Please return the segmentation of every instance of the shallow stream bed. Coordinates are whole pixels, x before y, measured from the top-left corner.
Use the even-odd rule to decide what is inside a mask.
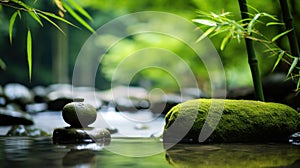
[[[10,127],[0,127],[0,167],[5,168],[20,167],[24,168],[39,167],[53,167],[57,168],[64,167],[106,167],[111,168],[124,167],[149,168],[157,167],[162,168],[167,167],[192,168],[196,167],[205,168],[256,168],[260,167],[269,168],[300,168],[300,146],[288,144],[269,143],[259,144],[240,143],[222,144],[204,144],[200,145],[178,144],[174,146],[169,144],[165,145],[161,140],[159,136],[163,130],[164,122],[164,118],[160,116],[153,116],[151,112],[144,111],[139,113],[111,112],[98,112],[98,117],[95,123],[91,126],[99,128],[116,128],[119,133],[113,134],[110,144],[62,145],[53,144],[51,137],[10,137],[4,136],[7,131]],[[55,128],[68,126],[62,119],[60,112],[44,112],[33,116],[36,128],[40,128],[51,134]],[[164,146],[173,146],[169,149],[165,149]]]

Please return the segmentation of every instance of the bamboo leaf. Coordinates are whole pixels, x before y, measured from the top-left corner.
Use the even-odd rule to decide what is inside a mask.
[[[17,11],[15,12],[14,12],[10,19],[9,24],[9,32],[10,44],[12,44],[12,35],[13,27],[16,17],[18,13]]]
[[[214,26],[217,26],[217,23],[215,21],[204,19],[194,19],[191,21],[202,24],[203,25],[212,26],[210,27]]]
[[[289,30],[288,30],[279,34],[274,37],[273,37],[271,41],[273,42],[280,38],[281,37],[287,34],[293,30],[293,29]]]
[[[289,72],[288,70],[287,76],[289,76],[292,72],[296,66],[298,62],[299,58],[295,57],[297,58],[294,58],[293,62],[290,67]]]
[[[256,20],[258,20],[261,15],[259,12],[258,15],[257,13],[249,23],[247,27],[247,30],[248,34],[251,34],[252,30]]]
[[[56,5],[60,11],[66,12],[66,11],[63,6],[61,0],[54,0],[54,1]]]
[[[46,12],[40,12],[43,14],[56,19],[63,22],[68,24],[74,27],[78,28],[79,27],[75,25],[65,19],[58,16],[52,13]]]
[[[259,13],[259,11],[254,7],[248,4],[246,4],[247,6],[248,7],[253,10],[257,13]]]
[[[64,34],[65,34],[63,30],[54,22],[46,16],[40,13],[38,13],[39,16],[43,18],[49,22],[54,26],[60,31]]]
[[[42,26],[43,26],[43,24],[35,11],[29,11],[28,14]]]
[[[216,27],[212,27],[210,28],[203,33],[196,41],[197,42],[201,41],[202,40],[210,34],[216,29]]]
[[[28,64],[29,76],[30,81],[31,81],[32,71],[32,39],[30,29],[28,29],[27,36],[27,60]]]
[[[21,6],[22,6],[28,10],[32,9],[30,8],[32,7],[30,7],[26,4],[21,1],[17,0],[10,0],[13,2]]]
[[[279,19],[274,16],[267,13],[263,13],[265,12],[261,13],[262,15],[270,18],[274,20],[279,21]]]
[[[6,65],[4,61],[1,59],[0,60],[0,68],[4,70],[6,69]]]
[[[272,71],[274,71],[280,61],[283,57],[285,53],[284,51],[281,51],[277,58],[277,59],[273,67]]]
[[[70,4],[72,6],[80,13],[84,16],[91,21],[93,20],[91,16],[87,13],[85,9],[84,9],[79,5],[72,0],[68,0],[68,1]]]
[[[297,84],[296,90],[298,91],[300,87],[300,70],[299,72]]]
[[[220,48],[222,50],[224,50],[225,46],[229,43],[228,42],[232,36],[231,32],[229,32],[224,38],[222,41]]]
[[[265,25],[267,26],[280,25],[284,26],[286,24],[279,22],[269,22]]]
[[[63,2],[63,5],[66,10],[70,13],[72,17],[76,19],[78,22],[86,28],[93,33],[94,31],[94,29],[79,16],[69,5]]]

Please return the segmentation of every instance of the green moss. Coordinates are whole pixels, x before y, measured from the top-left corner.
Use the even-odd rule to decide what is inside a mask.
[[[235,100],[213,99],[198,99],[185,102],[176,106],[169,111],[166,116],[166,122],[164,134],[164,139],[172,139],[172,136],[176,134],[176,131],[168,131],[168,129],[174,122],[176,120],[180,118],[180,126],[183,127],[188,126],[193,120],[193,116],[195,116],[195,110],[197,110],[197,117],[196,117],[192,127],[185,136],[184,139],[189,139],[194,142],[198,142],[198,137],[205,122],[209,111],[210,111],[210,119],[207,123],[209,127],[213,128],[220,115],[221,115],[220,121],[211,135],[208,140],[214,142],[250,142],[273,141],[287,141],[287,137],[293,133],[300,130],[300,114],[296,111],[288,106],[281,104],[275,103],[245,100]]]

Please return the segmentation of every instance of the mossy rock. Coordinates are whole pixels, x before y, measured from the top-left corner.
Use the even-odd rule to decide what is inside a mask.
[[[197,99],[195,100],[191,100],[180,104],[172,108],[167,114],[165,118],[166,122],[164,130],[163,138],[165,142],[170,141],[177,141],[178,134],[183,134],[180,131],[181,128],[185,128],[191,126],[191,129],[187,130],[182,137],[181,142],[199,143],[198,139],[205,122],[208,129],[211,127],[212,133],[204,142],[270,142],[276,141],[287,142],[290,135],[300,130],[300,115],[297,111],[286,105],[276,103],[245,100],[211,99]],[[171,129],[172,125],[176,120],[177,129]],[[206,122],[206,118],[210,110],[210,120]],[[217,126],[213,124],[218,123]]]
[[[71,125],[71,127],[77,128],[81,128],[88,127],[88,125],[93,123],[96,119],[97,115],[97,111],[96,110],[92,105],[82,102],[72,102],[65,105],[62,111],[62,115],[65,122]]]
[[[71,144],[90,143],[100,143],[107,144],[109,143],[111,138],[110,133],[109,131],[105,129],[89,127],[85,128],[75,128],[67,127],[65,128],[56,128],[53,132],[53,142],[56,144]]]

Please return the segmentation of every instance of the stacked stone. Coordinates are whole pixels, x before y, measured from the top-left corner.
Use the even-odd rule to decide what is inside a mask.
[[[79,143],[108,143],[110,142],[110,133],[108,130],[100,128],[89,127],[90,124],[94,123],[97,117],[97,112],[95,108],[91,105],[83,102],[85,99],[74,99],[74,102],[69,103],[64,106],[62,112],[63,119],[66,123],[70,124],[70,127],[60,128],[56,128],[53,133],[53,142],[58,144]]]

